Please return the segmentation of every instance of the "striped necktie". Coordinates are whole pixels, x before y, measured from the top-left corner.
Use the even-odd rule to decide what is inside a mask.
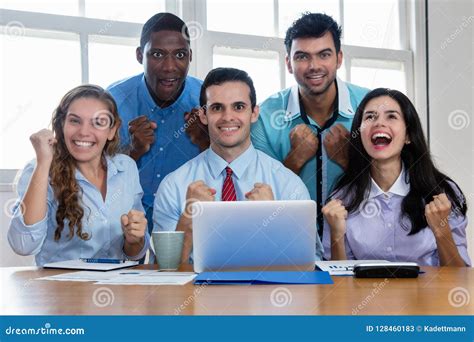
[[[226,167],[226,178],[225,178],[222,190],[222,201],[236,201],[236,194],[234,184],[232,178],[233,171],[230,167]]]

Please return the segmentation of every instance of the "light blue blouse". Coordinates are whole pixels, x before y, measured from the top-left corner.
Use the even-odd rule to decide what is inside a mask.
[[[31,161],[23,170],[17,185],[18,199],[13,209],[13,216],[10,223],[8,234],[8,240],[13,250],[19,255],[36,255],[36,265],[41,266],[47,263],[82,258],[110,258],[139,260],[144,256],[149,247],[150,237],[146,234],[144,248],[136,256],[126,256],[123,250],[124,238],[120,219],[121,215],[126,214],[132,209],[143,211],[143,207],[141,202],[143,191],[140,185],[137,167],[134,161],[126,155],[119,154],[113,157],[107,157],[107,190],[105,202],[98,188],[92,184],[76,169],[75,176],[82,191],[81,202],[84,209],[83,226],[83,232],[90,234],[90,240],[83,240],[75,235],[69,239],[69,229],[66,222],[59,241],[54,241],[54,233],[56,229],[56,213],[58,204],[50,184],[48,184],[47,201],[47,214],[42,220],[32,225],[26,225],[19,207],[20,201],[24,196],[36,165],[36,160]]]

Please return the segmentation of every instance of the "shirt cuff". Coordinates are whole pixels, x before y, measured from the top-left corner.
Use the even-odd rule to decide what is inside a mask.
[[[146,253],[150,246],[150,237],[148,233],[145,234],[145,239],[144,244],[142,249],[138,254],[134,256],[130,256],[123,252],[125,259],[130,260],[141,260],[146,254]]]
[[[48,214],[40,221],[31,225],[26,225],[23,218],[23,215],[19,215],[12,218],[7,236],[10,245],[14,252],[20,255],[36,255],[40,250],[44,240],[46,238],[48,226],[47,227]]]
[[[44,218],[37,222],[31,225],[27,225],[24,221],[24,217],[22,213],[21,215],[17,215],[12,219],[10,227],[17,233],[29,235],[34,235],[40,233],[41,235],[47,231],[47,226],[46,222],[49,214],[45,214]]]

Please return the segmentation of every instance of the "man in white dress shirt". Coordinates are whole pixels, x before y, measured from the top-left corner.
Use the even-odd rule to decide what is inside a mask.
[[[210,201],[221,200],[225,201],[246,200],[310,200],[307,188],[298,176],[288,169],[284,167],[282,163],[255,149],[250,141],[250,125],[258,119],[259,108],[256,104],[256,94],[252,80],[245,71],[231,68],[216,68],[208,74],[201,88],[200,99],[201,110],[200,119],[208,127],[211,147],[164,178],[155,196],[153,217],[154,230],[163,231],[176,230],[185,232],[185,239],[182,257],[182,262],[187,262],[192,248],[192,219],[191,204],[197,201]],[[316,249],[316,259],[322,258],[322,246],[318,238]]]

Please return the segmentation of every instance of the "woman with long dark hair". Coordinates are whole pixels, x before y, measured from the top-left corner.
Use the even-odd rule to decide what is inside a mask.
[[[367,94],[358,107],[352,125],[349,149],[349,161],[346,173],[339,179],[330,201],[322,208],[326,220],[323,235],[325,258],[334,260],[351,259],[382,259],[392,261],[414,261],[421,265],[444,266],[465,266],[471,263],[467,251],[466,230],[467,224],[465,196],[455,182],[436,168],[431,158],[416,109],[407,97],[400,92],[392,89],[378,88]]]
[[[121,123],[114,100],[104,89],[93,85],[82,85],[71,90],[63,98],[53,114],[52,122],[53,130],[43,129],[30,137],[37,158],[28,164],[22,172],[17,186],[18,198],[8,233],[8,240],[14,251],[21,255],[36,255],[36,265],[80,258],[95,258],[140,259],[145,255],[149,245],[149,237],[146,231],[146,222],[141,201],[143,192],[139,183],[138,172],[135,162],[127,156],[117,153],[119,145],[118,129]]]

